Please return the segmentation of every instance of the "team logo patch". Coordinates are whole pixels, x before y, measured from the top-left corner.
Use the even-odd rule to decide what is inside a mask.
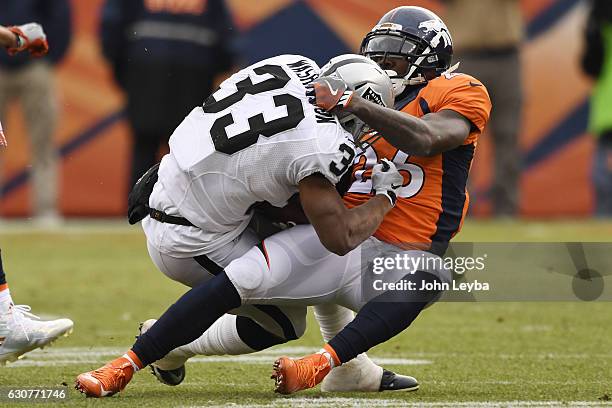
[[[419,24],[419,27],[425,34],[436,33],[430,42],[434,48],[439,45],[440,41],[444,41],[444,46],[452,46],[452,40],[449,32],[445,24],[441,20],[437,19],[431,19],[423,22]]]
[[[374,91],[372,88],[368,87],[364,93],[362,94],[362,98],[383,106],[384,106],[382,95]]]

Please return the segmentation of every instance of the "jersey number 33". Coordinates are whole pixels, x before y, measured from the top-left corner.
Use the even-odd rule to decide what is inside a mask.
[[[231,155],[256,143],[260,135],[267,137],[295,128],[305,118],[301,100],[295,96],[286,93],[276,95],[272,97],[275,107],[285,106],[287,110],[287,116],[279,118],[266,122],[264,118],[263,112],[248,118],[249,129],[239,134],[228,137],[226,128],[234,123],[234,118],[230,112],[218,118],[213,122],[210,132],[216,151]],[[205,102],[203,106],[204,113],[218,113],[230,107],[241,100],[248,94],[253,95],[283,88],[290,81],[290,77],[281,66],[273,65],[264,65],[253,69],[258,76],[268,74],[273,77],[256,84],[248,77],[236,83],[237,91],[217,101],[212,94]]]

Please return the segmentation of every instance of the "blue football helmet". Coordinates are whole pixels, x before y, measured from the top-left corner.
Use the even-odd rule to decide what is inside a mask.
[[[442,20],[434,13],[422,7],[410,6],[402,6],[387,12],[373,29],[366,35],[361,44],[360,53],[372,59],[384,68],[386,58],[403,58],[407,63],[403,72],[392,71],[388,72],[393,82],[395,95],[400,94],[406,86],[420,84],[439,76],[450,68],[453,52],[452,38],[448,29]]]

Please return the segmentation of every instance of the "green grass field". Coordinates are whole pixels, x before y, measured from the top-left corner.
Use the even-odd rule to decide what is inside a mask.
[[[2,225],[0,243],[13,297],[17,303],[31,304],[34,312],[47,316],[66,316],[75,320],[75,332],[69,337],[58,341],[50,348],[32,353],[22,360],[0,369],[0,387],[67,386],[70,398],[62,406],[164,407],[169,406],[260,406],[269,407],[312,406],[504,406],[601,406],[612,396],[612,303],[601,302],[589,303],[440,303],[429,309],[404,333],[369,352],[373,359],[383,359],[387,368],[417,377],[422,385],[418,392],[390,394],[322,394],[318,388],[292,397],[274,395],[269,377],[272,361],[283,349],[229,360],[200,358],[189,364],[186,382],[174,389],[160,384],[146,371],[140,372],[122,394],[103,400],[87,400],[72,388],[76,374],[99,366],[131,345],[139,322],[158,315],[185,290],[159,273],[148,258],[144,237],[139,228],[124,227],[114,221],[72,224],[55,231],[40,231],[17,224]],[[478,222],[470,221],[458,238],[464,241],[612,241],[612,223],[599,221],[551,223]],[[319,348],[321,340],[316,324],[312,321],[304,338],[284,346],[285,352],[300,355]]]

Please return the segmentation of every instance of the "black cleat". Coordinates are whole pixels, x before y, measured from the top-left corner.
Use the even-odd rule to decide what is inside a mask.
[[[154,365],[150,365],[152,374],[162,383],[171,386],[176,386],[180,384],[184,380],[186,371],[185,364],[176,369],[170,370],[163,370],[159,368]]]
[[[401,375],[395,373],[385,369],[383,369],[383,373],[380,386],[379,391],[415,391],[419,389],[419,383],[414,377]]]
[[[186,370],[185,365],[181,365],[181,366],[175,369],[169,370],[163,370],[158,367],[154,364],[150,364],[151,372],[161,383],[171,386],[176,386],[180,384],[184,379],[186,374]],[[139,324],[139,335],[144,333],[156,322],[153,318]],[[139,336],[135,336],[137,340]]]

